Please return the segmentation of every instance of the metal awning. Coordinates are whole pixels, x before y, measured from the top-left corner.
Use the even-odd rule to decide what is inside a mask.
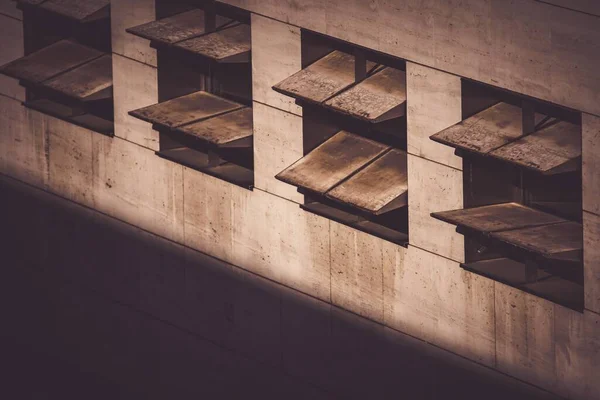
[[[22,58],[18,59],[0,67],[0,73],[18,79],[23,83],[28,84],[37,84],[57,76],[100,57],[105,54],[97,50],[74,42],[69,40],[62,40]]]
[[[342,130],[275,177],[280,180],[345,205],[374,215],[378,215],[406,205],[408,190],[406,168],[406,153],[388,146]]]
[[[404,71],[389,67],[385,67],[377,71],[363,81],[336,95],[323,104],[339,112],[374,123],[377,123],[404,116],[406,108],[406,75]]]
[[[244,107],[244,108],[201,121],[181,126],[176,131],[218,147],[248,147],[252,145],[253,127],[253,113],[252,108]]]
[[[532,128],[529,133],[523,124],[524,117],[522,108],[505,103],[499,103],[459,123],[432,136],[431,140],[462,150],[484,156],[489,156],[525,168],[549,175],[558,173],[576,171],[579,167],[581,156],[581,127],[568,122],[555,120],[540,114],[532,114]]]
[[[126,30],[127,32],[151,41],[157,43],[168,45],[199,36],[205,34],[205,12],[200,9],[194,9],[162,19],[146,23]],[[230,19],[219,16],[217,16],[216,21],[217,29],[230,22]]]
[[[251,41],[251,33],[250,26],[246,24],[239,24],[234,26],[224,28],[211,33],[190,39],[175,43],[174,48],[199,56],[207,58],[218,63],[245,63],[250,61]]]
[[[110,17],[110,0],[17,0],[18,5],[22,7],[38,8],[47,11],[81,22],[87,22]]]
[[[172,129],[195,122],[211,118],[233,111],[243,108],[244,106],[240,104],[217,96],[204,91],[199,91],[193,93],[129,112],[129,114],[144,121],[152,123],[160,127]]]

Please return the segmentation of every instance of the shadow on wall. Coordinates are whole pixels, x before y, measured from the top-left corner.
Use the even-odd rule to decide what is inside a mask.
[[[191,250],[182,247],[105,216],[11,180],[0,178],[0,242],[2,274],[0,286],[3,356],[7,398],[164,399],[233,399],[238,398],[279,399],[443,399],[536,399],[553,397],[451,354]]]

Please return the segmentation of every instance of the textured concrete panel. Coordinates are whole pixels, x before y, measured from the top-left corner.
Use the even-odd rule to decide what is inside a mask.
[[[331,228],[331,280],[332,304],[378,322],[383,322],[383,301],[383,290],[384,268],[392,269],[401,268],[404,261],[405,249],[399,246],[376,237],[332,221],[330,224]]]
[[[525,94],[600,116],[600,80],[595,72],[600,55],[600,33],[597,29],[597,17],[539,2],[495,0],[456,0],[406,1],[384,0],[373,2],[352,3],[346,8],[346,0],[333,0],[326,2],[288,2],[241,0],[227,0],[226,2],[275,19],[348,40],[404,59],[514,91],[523,90]],[[356,10],[364,12],[363,18],[349,30],[340,29],[341,21],[357,18]],[[510,73],[503,72],[515,60],[529,60],[521,64],[515,63],[515,69]],[[548,36],[543,32],[551,32],[550,52],[543,52]],[[531,68],[536,64],[542,72],[550,70],[550,77]],[[544,27],[533,22],[526,26],[521,21],[543,21]],[[505,13],[517,16],[516,21],[510,21]],[[380,37],[375,42],[373,36],[377,31]],[[494,15],[495,11],[501,12],[501,19]],[[513,46],[513,43],[523,43],[527,46]],[[375,12],[383,18],[372,18]],[[515,51],[504,51],[513,47]]]
[[[260,189],[298,203],[303,202],[303,196],[297,192],[296,187],[275,179],[275,175],[279,173],[302,157],[303,153],[302,118],[255,102],[254,107],[254,152],[255,186]]]
[[[597,369],[600,364],[600,324],[600,315],[590,312],[580,313],[555,305],[556,364],[558,379],[558,393],[566,397],[576,399],[596,400],[600,399],[600,382]]]
[[[17,5],[15,1],[9,0],[0,0],[0,14],[11,17],[15,19],[22,20],[22,11],[17,8]]]
[[[184,245],[203,252],[219,259],[227,261],[231,259],[232,250],[232,215],[234,211],[231,204],[233,185],[229,183],[184,167],[183,171],[184,187],[184,216],[185,220],[184,233]]]
[[[232,205],[233,257],[228,261],[243,268],[325,301],[330,301],[330,261],[329,220],[301,210],[297,204],[255,189],[249,197],[234,195]]]
[[[149,41],[127,33],[125,29],[155,20],[155,0],[133,0],[131,1],[117,1],[111,3],[112,48],[113,52],[138,61],[151,65],[156,66],[156,50],[149,47]]]
[[[407,142],[408,153],[462,170],[462,160],[454,154],[454,149],[432,141],[429,137],[461,121],[461,81],[459,77],[413,63],[407,63],[407,131],[408,135]]]
[[[536,0],[550,4],[576,11],[584,12],[592,15],[600,16],[600,4],[595,0]]]
[[[124,139],[153,150],[159,150],[159,133],[152,129],[152,125],[129,115],[127,112],[157,103],[158,97],[157,69],[150,66],[115,54],[112,58],[113,62],[113,68],[115,131],[115,135]]]
[[[301,52],[300,29],[283,23],[254,14],[252,18],[252,50],[253,100],[296,114],[301,115],[302,109],[296,105],[294,99],[275,92],[271,87],[287,78],[301,69]]]
[[[584,278],[585,300],[585,308],[600,314],[600,216],[585,212],[583,213],[584,225]]]
[[[97,134],[88,130],[48,116],[49,172],[49,188],[52,192],[76,202],[93,208],[95,204],[94,197],[94,160],[92,136]]]
[[[180,243],[183,241],[183,167],[160,158],[152,151],[118,138],[107,138],[100,135],[94,135],[94,155],[97,160],[95,190],[96,208],[102,212],[156,234]]]
[[[493,366],[495,357],[494,286],[494,282],[461,269],[457,263],[411,246],[408,247],[404,264],[392,268],[392,264],[387,264],[384,273],[384,317],[385,325],[434,344],[455,353],[489,366]]]
[[[47,118],[38,112],[27,110],[19,102],[0,95],[0,145],[0,172],[35,186],[44,188],[47,182],[48,168],[47,139]]]
[[[9,62],[24,56],[24,49],[22,21],[4,15],[0,15],[0,38],[2,38],[2,50],[0,53],[0,66],[7,64]],[[22,101],[25,100],[25,89],[19,85],[17,80],[0,74],[0,94]],[[10,1],[6,0],[0,4],[8,3]],[[10,2],[12,5],[17,3]]]
[[[409,155],[408,160],[409,184],[409,238],[411,245],[424,249],[459,262],[464,262],[464,237],[456,232],[454,226],[435,219],[429,215],[434,212],[458,209],[463,207],[462,171],[458,170],[414,156]]]
[[[583,209],[590,212],[600,215],[600,174],[597,172],[600,171],[600,117],[598,117],[586,114],[582,114],[582,161],[583,167],[582,174],[583,196]]]
[[[554,322],[554,304],[548,301],[504,285],[500,283],[495,283],[496,346],[496,356],[497,368],[502,372],[551,391],[555,391],[556,385]]]

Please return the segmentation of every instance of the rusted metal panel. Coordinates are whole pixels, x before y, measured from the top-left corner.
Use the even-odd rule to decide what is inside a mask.
[[[63,94],[81,101],[90,101],[111,96],[112,82],[112,57],[109,55],[105,55],[99,58],[44,82],[42,85]]]
[[[149,40],[165,44],[171,44],[199,36],[205,33],[205,15],[203,10],[199,9],[194,9],[170,17],[150,22],[134,27],[127,29],[127,32]],[[229,19],[223,17],[217,16],[217,26],[221,26],[230,21]]]
[[[565,221],[564,219],[528,207],[517,203],[503,203],[499,204],[458,210],[432,213],[433,217],[452,224],[462,228],[466,228],[486,234],[500,231],[533,227],[548,225]]]
[[[175,44],[175,47],[197,55],[201,55],[217,62],[226,63],[226,62],[237,63],[250,61],[251,41],[251,33],[250,26],[245,24],[240,24],[236,26],[223,29],[213,33],[183,41]]]
[[[406,76],[405,72],[394,68],[387,67],[377,72],[363,81],[325,102],[325,105],[330,107],[339,112],[372,122],[380,122],[404,116],[406,107]]]
[[[331,190],[325,196],[329,198],[377,215],[384,213],[393,209],[407,205],[408,195],[407,156],[405,152],[396,149],[392,149],[360,171]]]
[[[283,94],[306,101],[320,104],[350,86],[355,82],[355,56],[338,51],[334,51],[326,56],[274,86],[273,89]],[[372,68],[375,64],[369,63],[367,68]]]
[[[544,128],[491,152],[490,155],[499,159],[546,174],[552,174],[579,170],[582,151],[582,143],[581,126],[562,121]]]
[[[522,129],[522,112],[521,108],[505,103],[499,103],[463,121],[432,136],[431,139],[437,142],[453,147],[485,155],[494,150],[523,136]]]
[[[27,56],[14,61],[0,68],[0,72],[11,77],[30,83],[38,83],[51,78],[70,69],[74,68],[97,58],[103,55],[103,53],[90,47],[84,46],[68,40],[62,40],[40,50]]]
[[[382,144],[345,131],[341,131],[275,177],[279,180],[323,195],[333,187],[353,174],[358,170],[378,157],[391,147]]]
[[[79,21],[86,21],[102,17],[109,17],[108,8],[110,5],[110,0],[48,0],[39,7]]]
[[[581,224],[569,221],[556,224],[492,233],[491,237],[497,239],[521,249],[553,259],[561,259],[578,262],[582,260],[583,244],[583,228]]]
[[[178,131],[215,145],[222,146],[253,136],[253,115],[252,108],[246,107],[245,108],[202,121],[182,126],[177,129]]]
[[[129,114],[144,121],[170,128],[175,128],[187,124],[216,116],[242,108],[241,104],[230,101],[203,91],[199,91],[191,94],[129,112]]]

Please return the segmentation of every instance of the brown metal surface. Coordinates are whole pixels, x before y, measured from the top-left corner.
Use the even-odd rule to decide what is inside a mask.
[[[68,40],[62,40],[27,56],[14,61],[0,68],[0,72],[6,75],[31,83],[38,83],[53,77],[68,70],[83,64],[101,56],[103,53],[90,47],[84,46]]]
[[[495,232],[507,230],[540,226],[552,224],[566,221],[564,219],[533,209],[517,203],[503,203],[500,204],[457,210],[433,213],[433,217],[457,226],[474,230],[485,234]]]
[[[506,103],[499,103],[463,121],[432,136],[431,139],[449,146],[482,154],[486,154],[522,136],[522,113],[520,108]]]
[[[170,44],[189,39],[201,35],[205,33],[205,20],[204,11],[200,9],[194,9],[170,17],[147,23],[127,29],[128,32],[146,39],[163,43]],[[230,20],[229,19],[217,16],[217,26],[221,26]]]
[[[49,0],[40,5],[40,7],[64,16],[78,20],[83,21],[93,17],[97,13],[106,9],[110,6],[110,0]]]
[[[251,38],[250,26],[245,24],[241,24],[230,28],[226,28],[213,33],[183,41],[175,44],[175,47],[220,62],[246,62],[250,60]]]
[[[109,55],[105,55],[97,59],[92,61],[49,80],[42,83],[42,85],[66,95],[82,101],[93,100],[97,100],[102,94],[106,94],[112,87],[112,57]]]
[[[239,109],[243,107],[242,105],[219,97],[203,91],[199,91],[161,103],[135,110],[130,112],[130,115],[145,121],[171,128],[177,127]]]
[[[395,208],[407,205],[408,195],[407,156],[405,152],[396,149],[392,149],[360,171],[328,192],[326,197],[366,211],[377,215]],[[387,206],[394,204],[392,208]]]
[[[279,92],[292,97],[313,102],[320,103],[328,99],[351,85],[355,82],[354,56],[338,51],[334,51],[326,56],[274,86],[273,89]],[[369,63],[367,68],[371,68],[373,64]]]
[[[581,260],[583,245],[583,230],[582,225],[574,222],[564,222],[561,223],[537,227],[492,233],[492,237],[525,250],[539,254],[549,258],[565,259],[570,260],[577,261]]]
[[[246,107],[245,108],[202,121],[182,126],[176,130],[218,146],[227,144],[253,135],[253,126],[252,121],[253,113],[252,108]]]
[[[489,154],[499,159],[547,174],[562,172],[574,171],[579,168],[579,159],[582,153],[582,146],[581,127],[567,122],[558,122],[493,151]]]
[[[326,105],[340,112],[371,122],[381,122],[386,120],[403,116],[405,112],[406,94],[406,76],[405,72],[397,69],[388,67],[378,72],[356,85],[325,102]]]
[[[379,143],[345,131],[341,131],[291,166],[277,175],[276,178],[290,184],[313,191],[322,195],[345,179],[389,149],[389,147]]]

